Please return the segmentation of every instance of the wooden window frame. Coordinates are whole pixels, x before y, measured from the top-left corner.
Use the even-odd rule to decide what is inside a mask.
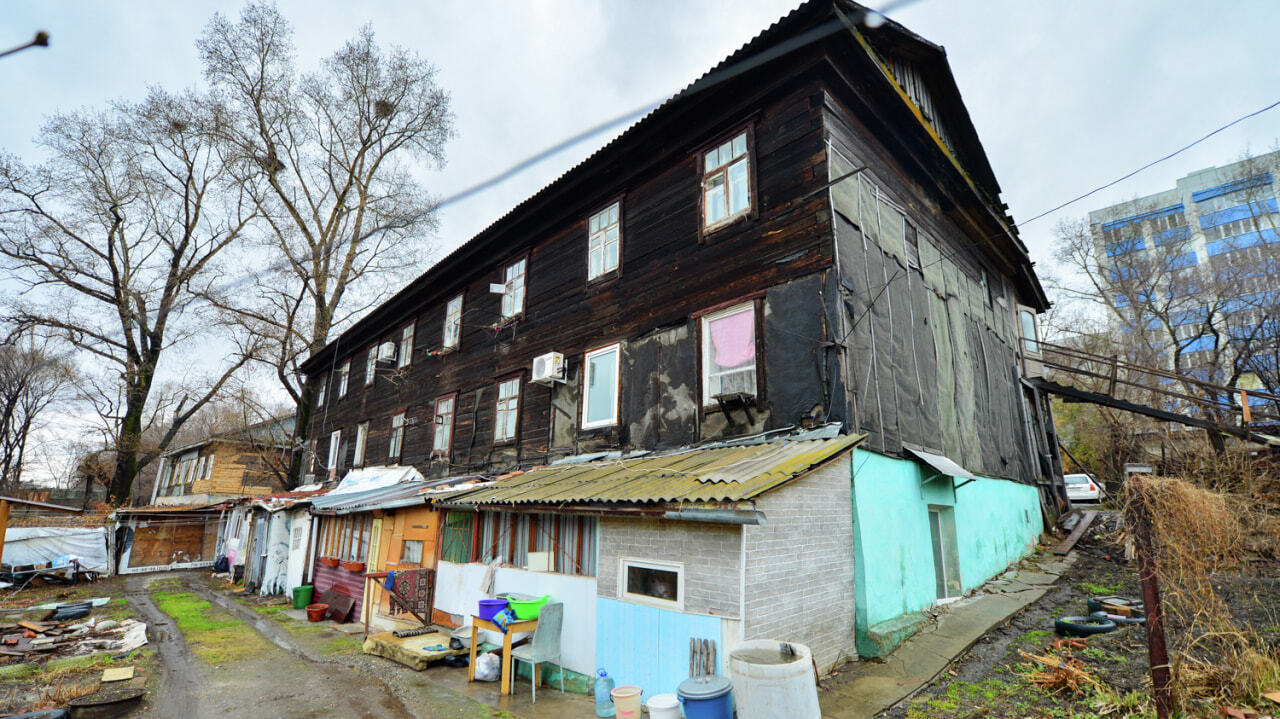
[[[710,236],[724,229],[758,216],[758,192],[756,176],[757,158],[755,148],[754,122],[748,122],[716,137],[717,138],[703,146],[695,153],[699,193],[697,222],[700,240],[704,240]],[[726,199],[728,195],[728,168],[734,161],[718,166],[709,173],[706,169],[706,156],[712,151],[744,134],[746,146],[748,193],[748,201],[745,209],[732,213],[712,224],[706,224],[706,195],[708,177],[716,174],[725,173]]]
[[[397,354],[396,363],[397,369],[405,368],[411,365],[412,361],[416,336],[416,318],[401,328],[400,338],[397,344]]]
[[[329,449],[326,458],[326,470],[331,479],[336,477],[337,472],[341,467],[339,456],[341,452],[341,438],[342,432],[340,428],[329,433]]]
[[[366,357],[365,366],[365,378],[364,387],[370,387],[375,381],[377,372],[377,355],[379,343],[375,342],[369,349]]]
[[[350,388],[350,359],[348,359],[339,366],[338,373],[339,377],[338,398],[340,399],[346,396]]]
[[[497,379],[494,412],[494,446],[515,445],[519,439],[521,422],[520,413],[523,402],[524,383],[522,373],[507,375]],[[512,436],[499,438],[498,434],[499,426],[499,414],[501,410],[502,396],[502,386],[512,381],[516,382],[515,405],[514,409],[515,417],[515,425]]]
[[[462,333],[462,318],[465,311],[465,292],[456,295],[446,302],[444,318],[442,328],[442,351],[453,351],[459,349]],[[456,299],[458,306],[456,328],[456,334],[450,343],[450,307]]]
[[[459,392],[453,392],[437,397],[433,403],[432,420],[431,457],[449,460],[451,456],[451,451],[458,407]],[[440,416],[440,403],[447,400],[452,400],[452,406],[449,415],[448,429],[446,446],[442,448],[437,446],[437,424],[444,424],[436,422]]]
[[[319,382],[317,384],[317,388],[316,407],[323,407],[326,397],[327,380],[328,380],[327,376],[322,375]]]
[[[709,322],[724,316],[735,314],[749,306],[752,310],[753,316],[755,356],[753,362],[756,375],[754,401],[755,406],[761,405],[764,392],[763,359],[763,333],[761,303],[758,297],[752,297],[718,306],[695,316],[698,324],[699,400],[704,413],[719,411],[719,403],[709,395],[709,375],[708,371],[710,359],[706,344],[710,341]]]
[[[505,307],[507,295],[506,289],[500,297],[499,311],[500,323],[508,323],[521,318],[525,313],[528,302],[528,291],[529,265],[530,255],[526,253],[502,264],[499,273],[499,284],[505,285],[507,281],[507,270],[519,264],[523,267],[520,277],[521,281],[520,306],[510,314],[505,314]]]
[[[404,448],[404,441],[407,425],[407,409],[403,409],[392,415],[390,421],[390,429],[388,439],[388,458],[399,461],[403,454]],[[397,417],[400,421],[398,428],[396,423]]]
[[[367,421],[357,424],[355,440],[353,445],[352,468],[364,468],[368,452],[369,422]]]
[[[620,276],[622,265],[622,258],[624,239],[624,196],[618,196],[594,211],[588,213],[585,225],[587,232],[587,252],[586,257],[587,279],[588,285],[603,283]],[[603,234],[603,229],[597,233],[593,234],[590,229],[592,219],[611,210],[616,205],[618,209],[617,227],[618,231],[617,244],[617,261],[614,267],[606,269],[595,275],[591,275],[591,264],[592,242],[597,234]],[[602,269],[607,255],[602,239]]]
[[[619,423],[621,386],[621,342],[616,342],[584,352],[583,358],[584,362],[582,380],[582,404],[580,429],[585,430],[592,430],[617,426]],[[615,352],[614,379],[611,413],[608,419],[588,423],[589,394],[588,390],[591,368],[591,359],[595,356],[603,355],[610,352]]]

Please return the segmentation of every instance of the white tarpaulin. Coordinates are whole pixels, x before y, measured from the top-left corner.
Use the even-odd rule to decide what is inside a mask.
[[[8,566],[37,565],[53,563],[55,567],[70,567],[72,558],[78,560],[83,569],[105,573],[109,568],[106,540],[106,529],[102,527],[11,527],[6,530],[2,561]]]
[[[367,491],[381,488],[408,481],[423,480],[424,478],[414,467],[395,465],[363,468],[350,470],[337,487],[327,493],[329,497]]]

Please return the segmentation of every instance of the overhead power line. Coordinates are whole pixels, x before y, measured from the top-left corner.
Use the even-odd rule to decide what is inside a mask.
[[[1150,162],[1106,184],[1100,186],[1059,205],[1018,223],[1019,226],[1023,226],[1056,212],[1126,180],[1148,169],[1166,161],[1188,150],[1222,132],[1246,120],[1264,113],[1280,105],[1280,99],[1260,109],[1239,117],[1217,128],[1188,144],[1160,158]]]

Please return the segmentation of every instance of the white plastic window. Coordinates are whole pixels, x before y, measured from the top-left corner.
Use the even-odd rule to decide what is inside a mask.
[[[642,603],[682,610],[684,595],[684,567],[681,563],[652,561],[627,558],[620,558],[619,595],[625,599]]]
[[[610,426],[617,424],[618,407],[620,345],[615,344],[586,353],[584,361],[583,412],[582,428],[586,429]]]

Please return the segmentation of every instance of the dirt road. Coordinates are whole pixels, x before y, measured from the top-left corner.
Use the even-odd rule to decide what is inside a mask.
[[[395,718],[414,716],[382,681],[366,672],[335,662],[317,660],[292,641],[286,632],[194,581],[185,583],[184,588],[216,604],[250,626],[268,640],[250,656],[215,665],[200,660],[170,617],[159,610],[146,587],[155,580],[182,574],[131,576],[126,579],[127,598],[149,627],[151,638],[163,669],[160,687],[152,692],[148,704],[136,716],[193,719],[230,716],[303,717],[325,716]]]

